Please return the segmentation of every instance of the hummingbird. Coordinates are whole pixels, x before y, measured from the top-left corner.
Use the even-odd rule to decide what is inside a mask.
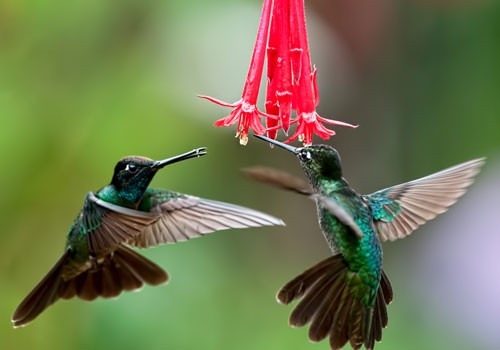
[[[279,303],[288,304],[295,300],[300,300],[290,315],[289,324],[297,328],[309,324],[309,340],[320,341],[328,337],[332,350],[340,349],[349,342],[353,349],[359,349],[364,345],[366,349],[373,349],[376,341],[381,341],[383,328],[388,324],[387,304],[393,300],[393,292],[390,281],[382,268],[382,251],[381,242],[392,241],[408,236],[419,226],[444,212],[463,195],[484,163],[484,158],[476,159],[460,164],[422,178],[384,189],[368,195],[358,194],[343,177],[340,157],[336,149],[328,145],[316,145],[301,147],[294,147],[264,136],[254,135],[296,155],[307,177],[307,182],[283,171],[264,167],[255,167],[243,170],[253,179],[307,196],[316,202],[320,228],[333,255],[320,262],[285,284],[277,294]]]
[[[258,211],[232,204],[206,199],[162,189],[153,189],[148,187],[156,173],[165,166],[185,160],[206,155],[206,148],[202,147],[183,154],[159,161],[140,156],[129,156],[122,159],[115,166],[111,183],[94,193],[90,191],[85,198],[83,208],[77,216],[69,231],[64,252],[56,264],[20,304],[14,312],[11,320],[15,328],[24,326],[33,320],[49,306],[60,299],[69,299],[75,297],[90,301],[99,297],[108,298],[117,297],[123,290],[128,291],[139,289],[145,284],[158,285],[168,281],[168,275],[161,267],[135,251],[130,247],[147,248],[161,244],[180,242],[219,230],[276,225],[285,225],[280,219]]]

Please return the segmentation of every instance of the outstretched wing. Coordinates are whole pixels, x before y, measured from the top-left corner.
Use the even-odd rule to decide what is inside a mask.
[[[148,211],[161,216],[156,223],[147,227],[138,235],[126,243],[134,246],[144,248],[160,244],[180,242],[212,232],[233,228],[242,228],[277,225],[284,225],[282,220],[264,213],[244,207],[231,204],[163,190],[148,190],[145,195],[139,207],[140,210]]]
[[[260,166],[256,166],[242,169],[243,173],[252,179],[261,182],[283,189],[305,195],[309,195],[313,194],[309,184],[304,180],[284,171],[268,167]]]
[[[158,214],[143,212],[115,205],[104,201],[100,199],[93,193],[89,192],[85,200],[85,204],[82,213],[72,229],[85,233],[89,250],[94,256],[101,255],[112,250],[122,243],[126,243],[135,237],[160,218]]]
[[[405,237],[411,233],[419,226],[443,213],[461,197],[472,183],[484,162],[484,157],[463,163],[422,178],[378,191],[373,194],[362,196],[371,207],[381,240],[394,240]]]
[[[261,166],[256,166],[254,167],[246,168],[242,170],[245,174],[254,180],[261,182],[283,189],[298,193],[303,195],[307,195],[310,199],[316,200],[325,209],[326,209],[340,221],[351,229],[358,238],[363,238],[363,233],[352,217],[344,208],[332,199],[318,193],[314,193],[307,182],[284,171],[272,168]]]

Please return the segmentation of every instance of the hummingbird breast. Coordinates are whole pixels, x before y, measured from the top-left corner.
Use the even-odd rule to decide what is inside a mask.
[[[349,270],[352,274],[352,281],[358,284],[357,288],[360,292],[360,296],[368,306],[374,302],[377,289],[380,281],[382,270],[382,253],[380,241],[376,233],[370,210],[358,196],[350,190],[348,194],[341,191],[337,191],[334,193],[322,193],[338,203],[345,211],[351,215],[354,221],[358,226],[363,234],[362,238],[358,236],[349,227],[344,224],[319,203],[317,203],[320,226],[328,244],[334,254],[339,253],[341,254]]]

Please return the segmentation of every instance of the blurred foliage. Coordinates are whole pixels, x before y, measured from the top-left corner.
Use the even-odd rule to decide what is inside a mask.
[[[1,246],[0,265],[0,348],[5,349],[195,349],[328,349],[327,342],[315,346],[306,340],[307,329],[290,329],[286,323],[291,308],[277,305],[273,295],[284,282],[329,254],[318,229],[313,204],[289,194],[246,181],[237,169],[261,163],[300,172],[294,158],[253,139],[247,147],[240,147],[234,137],[234,129],[214,129],[211,123],[228,111],[196,99],[200,92],[228,100],[239,98],[253,44],[261,1],[144,1],[122,0],[33,1],[4,0],[0,4],[0,158],[5,166],[0,173]],[[411,1],[391,5],[392,22],[368,68],[354,67],[346,51],[340,63],[323,59],[333,52],[343,52],[341,37],[334,41],[335,26],[309,7],[313,61],[320,62],[321,114],[360,124],[357,130],[338,129],[338,136],[330,142],[341,150],[347,179],[362,193],[427,174],[454,163],[485,155],[495,158],[500,149],[500,43],[500,3],[486,0],[457,6]],[[87,303],[75,300],[57,303],[26,328],[13,331],[9,317],[19,301],[51,267],[61,253],[65,235],[88,190],[98,190],[109,181],[115,162],[124,155],[138,154],[160,159],[201,146],[209,147],[209,156],[172,166],[157,175],[154,186],[255,207],[284,218],[288,227],[222,232],[183,244],[159,247],[144,252],[168,271],[172,281],[167,285],[124,294],[117,299]],[[478,338],[462,332],[418,303],[418,291],[413,290],[403,261],[423,255],[431,232],[386,247],[386,268],[393,281],[397,299],[389,308],[390,321],[379,349],[467,349],[477,344]],[[340,83],[323,79],[344,68],[351,71]]]

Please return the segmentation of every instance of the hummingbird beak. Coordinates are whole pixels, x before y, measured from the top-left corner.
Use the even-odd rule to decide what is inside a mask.
[[[205,147],[201,147],[177,156],[158,161],[155,161],[152,166],[153,168],[157,170],[162,168],[168,165],[185,160],[202,156],[207,154],[207,148]]]
[[[300,149],[301,148],[294,147],[284,143],[278,141],[267,137],[265,136],[254,134],[254,136],[262,140],[267,141],[284,149],[297,155]]]

